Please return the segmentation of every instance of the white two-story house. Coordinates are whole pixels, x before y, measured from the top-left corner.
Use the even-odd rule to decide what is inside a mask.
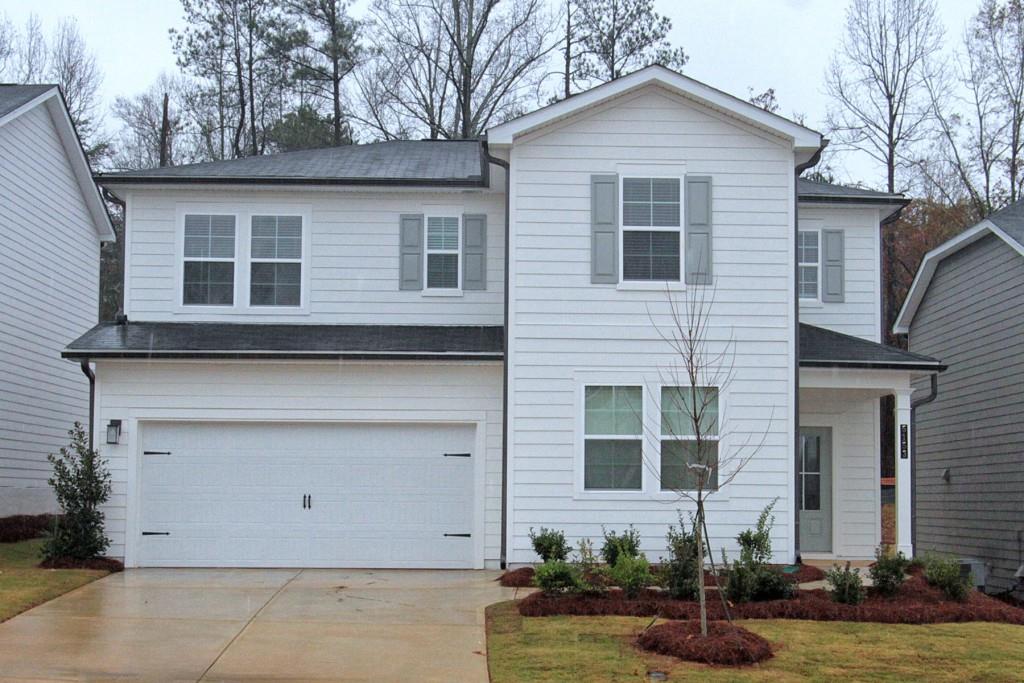
[[[706,356],[729,355],[729,385],[699,387],[715,412],[721,485],[708,504],[712,543],[728,549],[767,503],[777,499],[774,549],[779,562],[804,557],[867,558],[880,540],[878,398],[895,393],[898,425],[909,424],[911,380],[940,370],[938,361],[880,346],[879,225],[906,204],[902,197],[796,180],[825,144],[818,133],[662,67],[651,67],[490,129],[484,140],[390,142],[98,176],[98,183],[126,203],[125,320],[92,328],[63,353],[94,364],[96,379],[95,429],[116,481],[107,514],[113,552],[132,566],[488,567],[535,562],[528,531],[541,526],[563,529],[571,540],[634,524],[651,558],[663,553],[665,531],[690,504],[672,492],[687,486],[688,437],[662,403],[679,388],[665,380],[677,357],[663,337],[673,306],[694,298],[709,301]],[[909,552],[909,442],[899,466],[899,545]],[[757,443],[742,469],[730,471],[731,453]]]

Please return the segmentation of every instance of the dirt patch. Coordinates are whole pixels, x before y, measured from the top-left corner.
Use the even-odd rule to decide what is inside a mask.
[[[720,665],[747,665],[766,660],[773,655],[771,644],[764,638],[741,627],[722,621],[708,622],[708,637],[701,636],[699,621],[671,621],[653,627],[643,632],[638,638],[637,643],[642,649],[685,660]]]
[[[533,580],[535,572],[533,567],[523,567],[506,571],[498,580],[501,586],[513,588],[521,588],[534,586]]]
[[[889,599],[870,592],[866,602],[856,606],[834,603],[825,590],[799,591],[793,599],[739,604],[729,607],[732,617],[738,619],[789,619],[916,624],[980,621],[1024,624],[1024,610],[978,592],[972,592],[964,603],[947,601],[940,591],[930,586],[920,577],[911,577],[904,583],[898,595]],[[563,596],[548,596],[538,592],[519,601],[519,612],[525,616],[577,615],[582,616],[658,616],[668,619],[695,619],[699,617],[699,605],[694,601],[674,600],[662,591],[646,590],[636,599],[627,599],[619,589],[602,596],[567,595]],[[708,619],[721,620],[726,617],[721,601],[708,600]]]
[[[95,558],[84,560],[69,558],[57,558],[45,560],[38,565],[42,569],[83,569],[107,571],[113,573],[120,572],[124,570],[123,562],[110,558]]]
[[[15,543],[42,537],[51,528],[58,516],[50,514],[40,514],[38,515],[16,515],[0,518],[0,543]]]

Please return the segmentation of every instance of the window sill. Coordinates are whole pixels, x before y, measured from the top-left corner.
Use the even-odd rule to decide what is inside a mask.
[[[685,291],[685,284],[680,281],[621,281],[616,285],[616,289],[620,291]]]
[[[463,294],[462,290],[425,290],[421,293],[423,297],[462,297]]]
[[[240,307],[200,306],[178,306],[174,312],[175,315],[207,315],[226,316],[243,315],[266,316],[307,316],[311,314],[309,308],[299,307]]]
[[[799,304],[801,308],[824,308],[824,303],[817,299],[813,299],[799,298]]]
[[[657,490],[653,491],[633,490],[582,490],[576,489],[573,495],[573,500],[586,501],[648,501],[654,503],[663,504],[674,501],[680,501],[686,503],[692,502],[689,498],[671,491]],[[729,497],[720,490],[715,492],[705,492],[705,500],[709,502],[714,501],[728,502]]]

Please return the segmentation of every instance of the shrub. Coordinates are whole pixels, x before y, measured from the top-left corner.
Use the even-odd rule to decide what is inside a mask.
[[[49,529],[56,523],[56,516],[49,514],[40,514],[36,515],[16,515],[0,518],[0,543],[11,543],[44,537]]]
[[[760,602],[762,601],[790,599],[795,595],[795,587],[792,581],[788,580],[783,574],[766,565],[760,564],[749,564],[738,561],[734,561],[728,575],[725,587],[726,596],[732,603]]]
[[[869,574],[876,590],[881,594],[887,596],[893,596],[898,592],[906,577],[906,572],[910,562],[901,552],[887,553],[881,545],[876,551],[876,560],[869,570]]]
[[[109,547],[109,540],[104,533],[104,515],[100,507],[108,500],[111,490],[111,476],[97,450],[90,448],[82,425],[77,421],[69,432],[71,444],[60,449],[60,456],[50,454],[48,458],[53,467],[53,476],[47,481],[53,489],[63,514],[48,534],[42,550],[44,558],[50,560],[65,558],[84,560],[100,556]]]
[[[849,561],[843,568],[836,564],[826,572],[826,580],[831,587],[831,597],[836,602],[851,605],[857,605],[864,601],[866,594],[860,574],[858,569],[851,569]]]
[[[578,543],[577,553],[578,557],[577,566],[580,572],[581,582],[580,589],[584,594],[597,595],[604,593],[607,589],[605,573],[599,563],[593,549],[593,544],[588,538],[581,538]]]
[[[565,561],[569,558],[570,549],[563,532],[542,527],[536,534],[531,526],[529,536],[534,550],[544,563],[553,560]]]
[[[611,567],[615,565],[620,555],[636,558],[639,554],[640,537],[638,531],[630,525],[621,535],[603,529],[604,541],[601,551],[601,555],[606,564]]]
[[[777,501],[776,498],[764,508],[760,514],[754,529],[748,529],[741,532],[737,537],[737,541],[740,547],[740,561],[747,565],[766,564],[770,562],[772,555],[772,551],[770,533],[775,519],[772,511]]]
[[[965,576],[961,574],[959,562],[954,558],[947,558],[937,555],[930,555],[924,559],[924,577],[929,584],[941,590],[947,599],[962,602],[966,600],[970,592],[972,580],[970,575]]]
[[[581,580],[580,573],[578,568],[562,560],[551,560],[540,565],[535,568],[534,582],[546,594],[552,595],[579,591],[581,587]]]
[[[628,598],[637,597],[642,590],[653,583],[653,579],[648,561],[642,556],[633,556],[622,553],[617,557],[617,561],[608,571],[610,580],[616,585],[620,587]]]
[[[695,534],[686,531],[680,518],[680,528],[670,527],[666,536],[669,557],[662,562],[661,582],[663,586],[671,597],[678,599],[693,599],[697,594],[702,573],[698,570],[697,547]]]

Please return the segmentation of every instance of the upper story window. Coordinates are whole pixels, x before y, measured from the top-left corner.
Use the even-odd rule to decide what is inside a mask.
[[[711,387],[688,387],[666,386],[661,388],[661,405],[660,476],[662,490],[695,490],[699,483],[704,490],[716,490],[718,486],[718,389]],[[699,451],[697,441],[696,424],[700,424],[701,442]]]
[[[798,234],[798,293],[800,298],[817,300],[819,296],[820,268],[820,233],[816,230],[801,230]]]
[[[426,222],[426,289],[459,289],[461,267],[460,258],[460,219],[456,217],[444,217],[430,216]]]
[[[250,266],[250,306],[281,306],[296,307],[301,305],[303,237],[302,216],[253,215],[251,221]]]
[[[676,281],[680,280],[681,258],[681,182],[679,178],[653,178],[623,177],[622,182],[622,204],[621,208],[622,224],[622,275],[624,281]]]
[[[211,215],[189,214],[184,217],[183,279],[182,304],[197,306],[232,306],[234,301],[235,260],[236,256],[235,215]]]
[[[584,421],[584,488],[590,490],[640,490],[642,486],[642,448],[643,444],[642,411],[642,386],[586,386],[585,390]]]

